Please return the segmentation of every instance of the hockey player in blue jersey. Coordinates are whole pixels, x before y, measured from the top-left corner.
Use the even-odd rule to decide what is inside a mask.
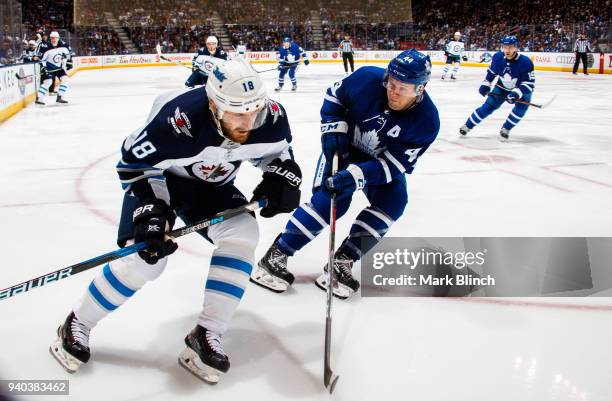
[[[57,103],[69,103],[62,97],[66,94],[68,87],[68,76],[66,70],[72,69],[72,50],[70,46],[60,39],[58,32],[51,32],[49,42],[40,44],[37,51],[40,57],[42,81],[37,93],[35,104],[45,105],[43,99],[47,94],[56,77],[60,83],[56,100]]]
[[[278,86],[275,90],[277,92],[281,90],[284,84],[285,75],[288,74],[292,84],[291,90],[294,91],[297,89],[297,80],[295,76],[296,70],[301,58],[303,59],[305,65],[309,65],[309,60],[305,51],[296,43],[292,41],[289,37],[284,37],[282,44],[277,52],[277,56],[279,64],[278,69],[279,69]]]
[[[477,125],[505,102],[515,105],[499,132],[503,140],[507,140],[512,129],[519,123],[526,113],[529,106],[515,101],[520,100],[529,102],[535,87],[534,63],[526,56],[518,54],[518,39],[514,36],[508,35],[501,39],[501,51],[494,54],[485,78],[479,88],[479,93],[487,98],[484,104],[475,110],[460,129],[460,134],[464,136]]]
[[[117,169],[125,193],[118,233],[118,242],[121,247],[132,241],[147,243],[147,249],[106,265],[98,274],[58,330],[58,337],[51,347],[51,352],[67,371],[73,372],[90,359],[89,338],[91,329],[101,320],[128,300],[149,281],[157,278],[165,269],[169,257],[178,247],[166,234],[172,228],[176,215],[189,224],[225,210],[247,204],[246,198],[234,185],[234,179],[242,162],[248,160],[264,171],[262,180],[252,194],[255,199],[267,198],[269,204],[259,212],[263,218],[292,211],[299,206],[301,174],[290,149],[291,133],[286,113],[281,105],[268,99],[262,80],[247,61],[239,59],[217,61],[206,86],[189,90],[185,89],[158,96],[144,126],[125,139]],[[185,338],[186,347],[178,358],[181,365],[208,383],[216,383],[220,372],[228,372],[229,360],[223,349],[222,338],[248,284],[259,236],[255,215],[244,213],[198,232],[207,240],[215,245],[205,286],[203,306],[195,327]]]
[[[359,282],[351,275],[352,266],[387,233],[392,224],[402,216],[408,201],[406,174],[411,174],[418,159],[427,150],[438,134],[440,123],[437,109],[424,89],[431,75],[430,57],[412,49],[401,53],[391,61],[386,69],[375,67],[362,67],[341,81],[337,82],[327,90],[321,111],[322,152],[316,170],[312,196],[309,202],[301,205],[293,214],[285,228],[259,262],[250,280],[275,292],[284,292],[292,283],[295,277],[287,269],[287,258],[304,247],[329,224],[331,193],[337,193],[337,213],[338,219],[348,211],[354,193],[362,191],[370,203],[356,218],[347,237],[335,253],[334,267],[339,286],[333,290],[338,298],[347,298],[359,289]],[[331,177],[331,160],[336,152],[339,156],[339,171]],[[322,274],[316,281],[317,287],[326,288],[326,274]]]
[[[206,46],[199,49],[193,57],[192,62],[192,73],[185,82],[185,86],[192,88],[198,85],[205,85],[208,78],[209,71],[214,65],[209,61],[211,57],[227,60],[228,57],[225,51],[218,47],[218,39],[214,36],[209,36],[206,40]]]

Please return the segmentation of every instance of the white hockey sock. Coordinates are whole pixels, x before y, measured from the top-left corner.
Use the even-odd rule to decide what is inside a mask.
[[[162,259],[156,265],[149,265],[136,254],[118,260],[104,266],[88,287],[86,292],[73,308],[74,314],[91,329],[101,320],[124,303],[147,282],[156,278],[163,272],[167,262],[167,258]]]

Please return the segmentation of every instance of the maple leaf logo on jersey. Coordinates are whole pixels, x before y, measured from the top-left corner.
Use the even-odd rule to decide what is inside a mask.
[[[518,78],[513,78],[510,74],[506,72],[503,76],[499,77],[504,87],[508,89],[514,89],[516,85],[517,79]]]
[[[365,153],[372,156],[376,156],[377,152],[376,151],[380,144],[380,140],[376,129],[367,130],[362,132],[358,125],[356,126],[354,132],[353,145]]]

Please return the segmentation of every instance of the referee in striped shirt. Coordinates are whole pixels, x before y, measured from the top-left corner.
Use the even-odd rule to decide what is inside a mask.
[[[588,75],[587,66],[587,52],[593,52],[590,45],[589,41],[586,39],[585,34],[580,34],[574,45],[574,51],[576,56],[574,65],[573,70],[573,74],[576,75],[581,60],[583,64],[583,71],[585,75]]]
[[[355,71],[354,70],[353,45],[349,35],[344,35],[344,40],[341,41],[338,47],[338,51],[341,53],[345,71],[346,75],[348,72],[347,59],[350,64],[351,72]]]

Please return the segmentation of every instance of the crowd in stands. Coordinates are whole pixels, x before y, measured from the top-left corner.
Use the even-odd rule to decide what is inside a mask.
[[[521,48],[526,51],[571,51],[577,33],[583,31],[596,47],[599,42],[610,42],[610,23],[612,19],[610,0],[596,0],[586,3],[567,0],[516,0],[512,2],[472,0],[462,2],[443,0],[412,0],[415,35],[415,40],[424,44],[426,48],[440,49],[444,41],[456,31],[462,32],[468,49],[494,49],[502,35],[509,33],[516,34],[521,41]]]
[[[517,34],[523,51],[571,51],[577,32],[585,32],[593,45],[610,45],[611,0],[593,0],[587,4],[568,0],[516,0],[512,2],[473,0],[462,1],[454,0],[387,0],[316,0],[310,3],[287,0],[254,0],[249,2],[221,0],[179,0],[154,0],[21,0],[23,12],[23,25],[30,39],[35,39],[34,34],[41,27],[47,31],[60,30],[67,33],[74,49],[81,55],[115,54],[128,53],[116,32],[109,24],[106,12],[115,18],[139,51],[146,53],[155,52],[156,44],[161,43],[164,52],[192,52],[202,45],[209,34],[216,34],[213,21],[217,18],[224,23],[233,46],[243,42],[251,51],[267,51],[277,49],[283,37],[289,36],[306,49],[334,49],[346,33],[350,35],[356,49],[398,49],[407,42],[424,49],[441,49],[455,31],[461,32],[467,49],[495,49],[501,36],[507,33]],[[312,13],[320,15],[323,41],[315,41]],[[5,38],[0,45],[0,51],[8,46]]]

